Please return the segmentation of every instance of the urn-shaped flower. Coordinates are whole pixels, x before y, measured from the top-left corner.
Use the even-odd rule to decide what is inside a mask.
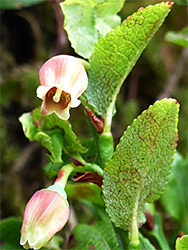
[[[56,232],[60,231],[68,220],[69,212],[69,206],[66,198],[57,192],[52,190],[47,189],[43,189],[36,192],[31,198],[27,204],[25,209],[24,214],[23,222],[21,230],[21,237],[20,244],[26,249],[32,248],[35,249],[39,249],[47,243],[53,237]]]
[[[81,95],[86,89],[88,84],[88,80],[86,72],[80,61],[76,58],[72,56],[64,55],[60,55],[54,57],[50,59],[45,63],[44,63],[39,72],[39,78],[41,86],[37,87],[37,96],[43,100],[41,110],[42,115],[49,115],[54,112],[62,119],[66,120],[70,117],[69,112],[70,108],[73,108],[79,106],[80,102],[77,98],[81,96]]]

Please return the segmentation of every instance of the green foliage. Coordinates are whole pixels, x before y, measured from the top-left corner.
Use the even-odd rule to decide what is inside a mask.
[[[56,164],[51,163],[53,162],[49,162],[45,167],[44,169],[45,175],[48,179],[54,178],[53,177],[58,175],[58,173],[62,167],[62,163]]]
[[[139,238],[141,245],[141,250],[155,250],[155,248],[150,242],[147,238],[143,237],[143,236],[140,232],[139,234]]]
[[[89,225],[81,224],[77,225],[73,231],[74,238],[74,242],[71,242],[72,248],[70,245],[70,249],[77,249],[88,250],[93,249],[114,250],[118,250],[119,248],[117,239],[111,223],[109,220],[105,220],[107,221],[103,221],[96,223],[97,224],[91,226]]]
[[[177,239],[176,242],[176,250],[187,250],[188,246],[188,235],[186,235],[182,236],[182,237]]]
[[[164,190],[171,167],[173,157],[176,145],[177,135],[177,119],[179,107],[178,103],[172,99],[164,99],[157,102],[147,110],[142,113],[128,128],[121,139],[119,144],[112,159],[107,162],[104,171],[103,191],[106,205],[106,210],[117,227],[130,230],[134,218],[135,218],[137,225],[145,221],[144,215],[142,211],[142,207],[145,202],[151,202],[159,198],[161,194]]]
[[[65,190],[69,198],[75,199],[80,201],[85,200],[93,202],[95,204],[100,205],[104,205],[101,195],[101,191],[99,187],[97,185],[90,183],[68,183],[65,188]]]
[[[174,0],[175,3],[182,6],[188,6],[188,1],[186,0]]]
[[[67,31],[72,47],[75,49],[76,53],[80,55],[85,58],[89,58],[93,51],[94,45],[100,38],[104,36],[112,29],[116,27],[120,24],[120,17],[116,15],[120,10],[123,6],[124,0],[105,0],[107,1],[99,0],[91,0],[87,1],[83,0],[67,0],[60,4],[65,17],[65,30]],[[77,27],[77,29],[74,28]]]
[[[83,153],[87,150],[81,145],[73,131],[72,132],[71,126],[68,121],[61,120],[54,114],[48,116],[44,116],[40,113],[40,109],[38,108],[29,113],[24,113],[19,119],[22,124],[24,132],[27,138],[31,141],[40,141],[41,145],[48,149],[51,154],[49,158],[52,162],[57,164],[62,162],[62,148],[64,148],[65,152],[69,153],[78,152]]]
[[[185,28],[178,32],[169,31],[166,35],[165,38],[166,41],[176,44],[180,46],[188,48],[188,27],[185,27]]]
[[[108,111],[112,114],[117,95],[123,82],[132,69],[141,54],[153,36],[162,24],[169,12],[172,5],[167,2],[144,8],[146,9],[141,8],[134,14],[126,19],[121,26],[109,32],[105,37],[100,39],[95,45],[93,54],[91,58],[91,63],[89,71],[89,85],[84,95],[90,104],[94,106],[96,113],[104,117]]]
[[[165,191],[161,197],[161,200],[162,204],[166,211],[168,213],[181,224],[181,230],[185,231],[184,232],[184,233],[188,233],[188,157],[184,158],[183,159],[181,155],[177,154],[176,155],[172,170],[167,187],[166,187]]]
[[[105,164],[108,159],[112,158],[114,151],[114,146],[113,137],[111,133],[109,132],[107,133],[103,132],[99,137],[98,141],[98,145],[100,154],[100,158],[102,165],[103,168]]]
[[[11,217],[9,217],[9,218],[1,220],[0,223],[0,241],[4,243],[2,244],[1,249],[4,250],[19,250],[24,248],[19,244],[20,236],[20,231],[22,223],[22,220],[17,218]]]
[[[46,1],[44,0],[1,0],[0,3],[0,8],[5,9],[19,9],[24,7],[28,7],[33,5]]]
[[[61,246],[62,246],[63,241],[62,237],[56,235],[56,236],[53,237],[51,241],[47,243],[44,247],[41,248],[41,250],[62,250]]]
[[[163,228],[162,219],[160,215],[160,214],[155,212],[154,216],[153,214],[154,220],[154,227],[150,232],[149,230],[149,235],[153,237],[151,238],[154,238],[158,244],[161,250],[170,250],[170,248],[168,244],[167,240],[165,236]]]

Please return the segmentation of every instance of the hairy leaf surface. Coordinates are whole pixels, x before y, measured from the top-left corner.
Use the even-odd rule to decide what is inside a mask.
[[[176,243],[176,250],[186,250],[188,247],[188,235],[185,235],[180,238],[177,238]]]
[[[107,221],[103,221],[96,223],[97,224],[91,226],[89,225],[81,224],[77,225],[73,231],[73,233],[75,241],[73,245],[76,247],[70,248],[71,249],[79,250],[77,249],[87,250],[95,249],[108,250],[119,250],[119,247],[115,233],[111,223],[110,220],[105,220]]]
[[[77,53],[85,58],[89,58],[93,51],[94,45],[101,37],[106,35],[110,30],[116,27],[120,24],[120,18],[117,14],[123,6],[124,0],[79,0],[67,0],[60,4],[65,17],[65,30],[67,31],[69,39],[73,48],[74,48]]]
[[[176,100],[170,99],[164,99],[157,102],[141,114],[138,118],[134,120],[130,127],[128,127],[115,151],[114,157],[106,163],[104,174],[103,190],[107,212],[116,226],[129,231],[134,219],[136,219],[138,225],[144,222],[145,218],[142,209],[144,202],[151,202],[159,198],[165,187],[166,186],[171,167],[176,146],[177,136],[177,120],[179,105]]]
[[[105,37],[101,38],[97,44],[95,45],[93,54],[91,58],[91,63],[89,73],[89,86],[84,94],[89,102],[94,108],[97,114],[104,117],[108,110],[112,112],[117,95],[123,82],[132,69],[139,57],[153,36],[162,24],[169,12],[172,4],[168,2],[146,7],[145,9],[141,8],[134,14],[126,19],[121,26],[116,28],[108,33]]]

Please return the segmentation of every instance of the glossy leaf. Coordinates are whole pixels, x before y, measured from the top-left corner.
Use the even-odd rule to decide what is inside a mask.
[[[63,149],[68,153],[78,152],[83,153],[87,150],[81,145],[73,131],[72,132],[71,126],[68,121],[61,120],[54,114],[48,116],[44,116],[40,113],[40,109],[38,108],[31,113],[26,113],[22,115],[19,119],[22,124],[24,132],[27,138],[31,141],[38,141],[43,146],[48,149],[51,154],[49,158],[52,162],[57,164],[62,162],[62,151]]]
[[[16,250],[23,249],[23,247],[19,245],[20,237],[20,231],[22,223],[22,220],[18,218],[13,217],[9,217],[0,221],[0,241],[2,242],[1,249],[4,250],[11,250],[9,249]]]
[[[187,186],[188,180],[188,157],[187,157],[183,159],[182,156],[177,155],[174,162],[172,170],[167,187],[166,187],[165,191],[161,197],[161,200],[162,204],[166,211],[168,213],[181,224],[181,229],[185,232],[183,233],[188,233],[188,190]]]
[[[124,0],[108,0],[104,1],[98,0],[91,0],[87,1],[83,0],[67,0],[60,4],[65,17],[65,23],[64,27],[68,34],[69,39],[73,48],[75,49],[76,53],[80,55],[85,58],[89,58],[93,51],[94,45],[101,37],[106,35],[111,29],[117,27],[120,23],[120,18],[117,14],[123,6]]]
[[[73,247],[69,249],[73,249],[77,250],[79,249],[86,250],[96,249],[111,250],[119,250],[119,248],[116,236],[111,223],[109,220],[105,220],[107,221],[103,221],[96,223],[97,224],[91,226],[89,225],[81,224],[77,225],[73,231],[74,238],[74,242],[70,242],[73,246]]]
[[[118,27],[111,31],[104,37],[100,39],[98,43],[95,45],[93,54],[91,58],[91,63],[89,73],[89,85],[84,95],[88,101],[94,108],[97,114],[103,116],[103,119],[107,112],[113,112],[115,101],[120,88],[128,74],[129,74],[139,57],[153,36],[162,24],[165,18],[168,14],[172,5],[171,3],[167,2],[146,7],[145,9],[141,8],[136,13],[129,17]]]
[[[130,230],[134,219],[136,222],[137,226],[144,222],[145,218],[142,210],[144,202],[152,202],[159,198],[165,187],[170,173],[171,167],[176,146],[177,136],[177,125],[179,105],[176,100],[170,99],[164,99],[151,106],[136,119],[133,122],[123,135],[112,159],[107,162],[104,171],[103,191],[107,212],[116,226],[124,229],[125,230]]]
[[[185,28],[178,32],[169,31],[166,35],[165,38],[166,41],[176,44],[180,46],[188,48],[188,27]]]

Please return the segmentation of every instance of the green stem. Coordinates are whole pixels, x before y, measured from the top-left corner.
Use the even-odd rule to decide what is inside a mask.
[[[120,90],[120,88],[121,84],[119,87],[117,87],[114,93],[111,103],[108,108],[106,114],[104,118],[104,128],[103,132],[111,132],[111,128],[113,113],[117,96]]]
[[[132,217],[132,222],[130,236],[130,242],[131,240],[129,247],[129,249],[140,249],[140,244],[138,230],[137,216],[138,204],[138,197],[140,196],[138,196],[135,202],[135,204]]]
[[[60,195],[66,199],[67,199],[67,196],[64,190],[64,188],[67,182],[69,176],[74,169],[75,168],[73,164],[68,164],[64,166],[63,166],[60,171],[59,170],[58,176],[53,185],[50,186],[46,189],[48,190],[56,192]]]
[[[58,176],[54,183],[54,184],[58,184],[57,183],[61,185],[62,187],[63,188],[64,188],[67,182],[69,176],[74,169],[76,167],[72,164],[68,164],[64,166],[63,166],[60,171],[59,170]]]
[[[132,241],[135,245],[139,244],[138,228],[137,223],[137,219],[135,215],[133,215],[132,225],[131,232],[131,243]]]
[[[155,238],[158,243],[158,246],[159,244],[161,250],[170,250],[170,248],[168,244],[168,242],[164,233],[162,225],[162,221],[161,217],[157,212],[154,216],[155,224],[153,231],[150,233],[149,234]]]

